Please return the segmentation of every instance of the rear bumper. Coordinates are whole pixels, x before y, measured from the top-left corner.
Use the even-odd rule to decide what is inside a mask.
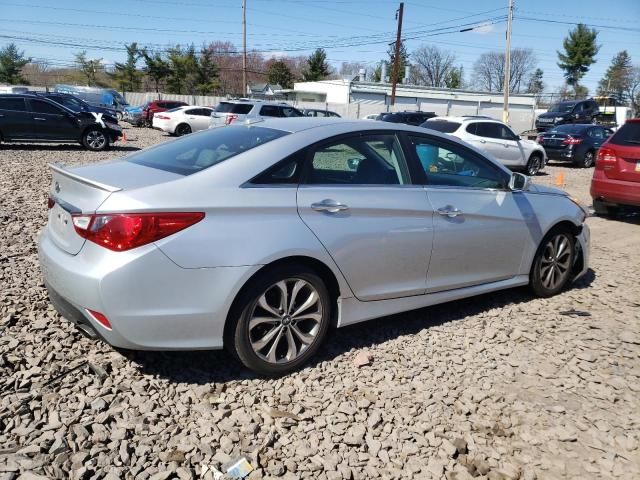
[[[566,160],[573,161],[576,157],[576,151],[572,149],[557,149],[545,148],[545,151],[549,159],[558,160]]]
[[[590,191],[592,198],[600,200],[609,203],[640,207],[640,182],[635,182],[622,180],[608,179],[602,171],[596,170],[592,179]]]
[[[68,254],[55,245],[45,229],[38,242],[39,261],[52,303],[59,313],[91,335],[92,331],[108,343],[119,348],[149,350],[178,350],[217,349],[223,346],[224,325],[231,303],[246,279],[260,267],[230,267],[191,269],[181,268],[170,260],[154,245],[148,245],[126,252],[112,252],[88,242],[76,256]],[[87,309],[105,314],[112,327],[110,331],[88,314]]]

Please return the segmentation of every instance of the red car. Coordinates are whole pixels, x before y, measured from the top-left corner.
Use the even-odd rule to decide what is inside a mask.
[[[629,120],[621,127],[602,145],[598,152],[590,190],[593,201],[594,210],[599,214],[605,214],[614,213],[621,206],[640,207],[640,118]]]
[[[142,111],[142,123],[147,126],[151,126],[152,124],[154,114],[182,106],[187,106],[188,104],[184,102],[171,100],[157,100],[149,103]]]

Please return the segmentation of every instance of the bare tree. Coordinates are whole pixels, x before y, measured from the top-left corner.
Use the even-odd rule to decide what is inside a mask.
[[[440,49],[435,46],[429,46],[425,45],[420,47],[412,53],[411,57],[413,61],[412,78],[416,84],[443,88],[447,86],[447,81],[455,67],[454,65],[456,58],[454,54],[445,50]]]
[[[632,110],[632,114],[636,117],[640,115],[640,65],[637,65],[633,67],[632,66],[629,82],[626,93],[629,98],[631,104]]]
[[[474,82],[477,87],[483,90],[490,91],[502,91],[504,82],[505,54],[500,52],[493,51],[482,54],[475,63],[473,69]],[[520,49],[516,48],[511,51],[510,76],[510,81],[509,90],[513,93],[518,93],[527,89],[529,79],[536,65],[536,59],[531,49]]]

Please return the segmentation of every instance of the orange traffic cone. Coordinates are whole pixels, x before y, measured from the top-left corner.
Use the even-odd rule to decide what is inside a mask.
[[[123,130],[122,134],[122,138],[121,139],[122,143],[126,143],[127,141],[126,131]]]
[[[564,178],[564,171],[562,170],[561,169],[556,178],[555,184],[560,187],[564,186],[565,183]]]

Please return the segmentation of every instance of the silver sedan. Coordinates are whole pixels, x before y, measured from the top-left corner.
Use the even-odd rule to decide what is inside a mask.
[[[465,297],[528,284],[537,297],[554,295],[587,270],[589,235],[582,206],[562,191],[531,184],[526,176],[506,170],[492,157],[455,138],[415,127],[377,122],[301,118],[270,120],[215,128],[138,152],[117,161],[69,169],[54,165],[49,202],[49,221],[39,240],[40,262],[51,301],[59,312],[89,335],[126,349],[175,350],[228,348],[248,367],[263,374],[278,375],[298,367],[318,351],[328,329]]]

